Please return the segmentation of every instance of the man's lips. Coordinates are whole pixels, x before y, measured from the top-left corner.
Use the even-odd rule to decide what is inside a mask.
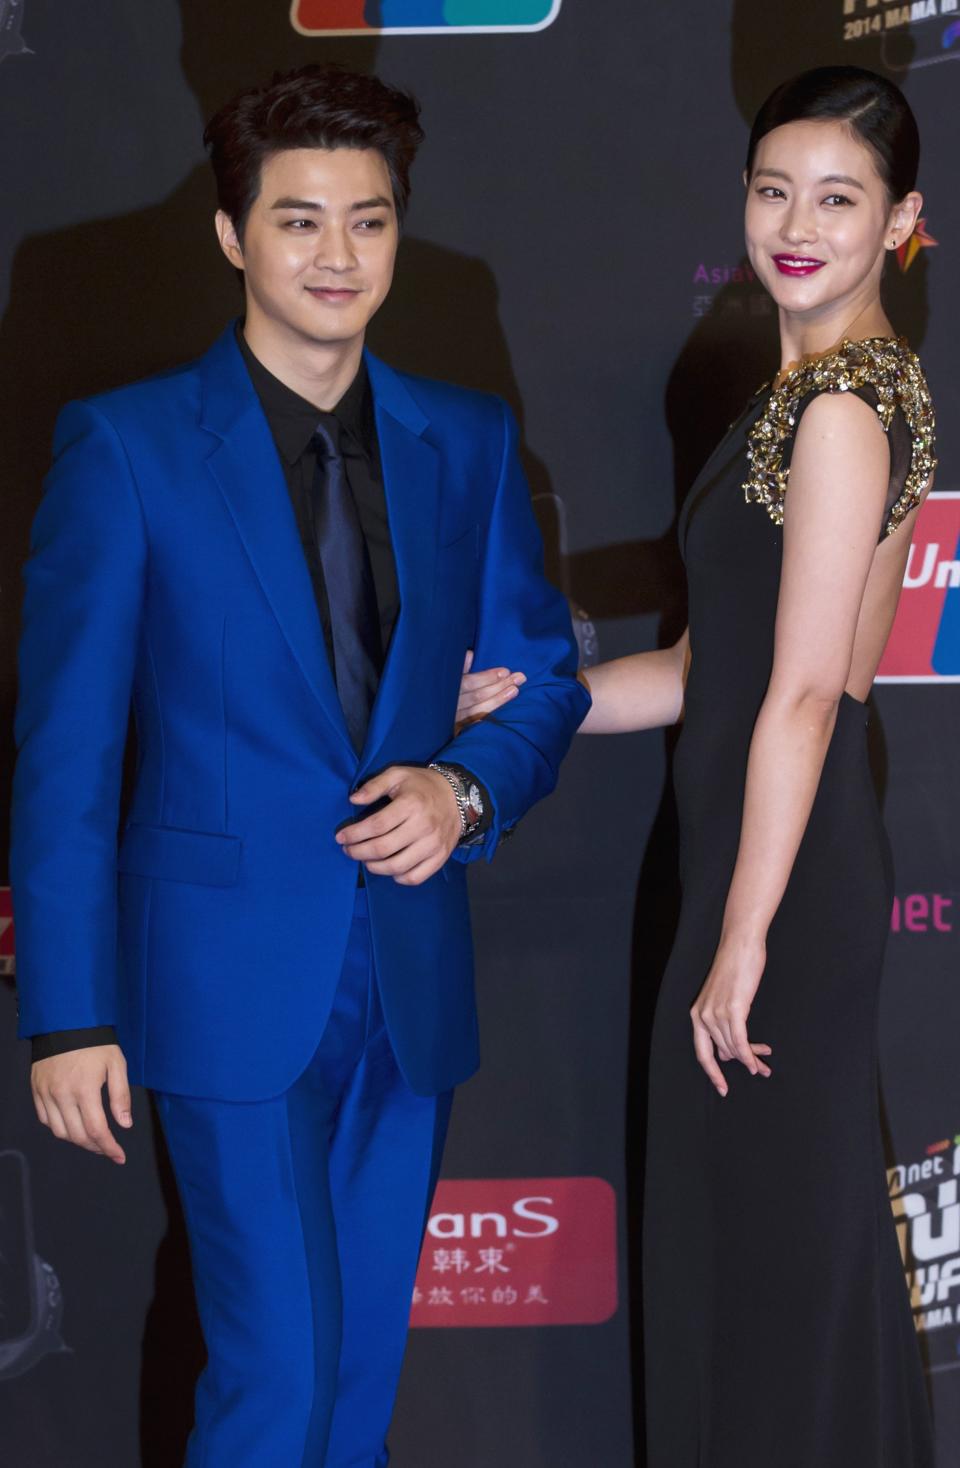
[[[309,294],[326,302],[333,303],[351,301],[360,294],[359,290],[352,288],[338,288],[317,286],[319,287],[306,287]]]
[[[815,273],[824,266],[826,262],[814,258],[795,255],[781,254],[773,257],[774,263],[780,273],[790,276],[806,276]]]

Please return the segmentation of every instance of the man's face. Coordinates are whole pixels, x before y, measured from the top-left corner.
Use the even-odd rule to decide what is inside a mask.
[[[336,345],[361,339],[369,322],[386,297],[391,284],[398,241],[398,225],[387,164],[378,150],[343,148],[330,150],[317,148],[286,150],[273,155],[263,164],[260,191],[244,223],[242,247],[231,222],[222,212],[216,218],[221,245],[232,264],[244,270],[248,322],[290,344]]]

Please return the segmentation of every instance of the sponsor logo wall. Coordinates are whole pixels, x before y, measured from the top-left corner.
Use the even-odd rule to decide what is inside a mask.
[[[960,513],[955,280],[947,254],[960,229],[955,169],[960,0],[810,0],[804,7],[753,0],[695,0],[651,6],[620,0],[246,0],[240,21],[215,0],[47,6],[0,0],[0,124],[29,143],[0,157],[8,232],[0,270],[10,309],[0,322],[0,438],[24,485],[0,540],[0,586],[12,612],[22,547],[61,402],[168,366],[203,349],[235,305],[234,284],[204,251],[211,188],[199,161],[198,122],[231,89],[273,68],[327,59],[380,71],[421,96],[429,141],[417,169],[394,315],[376,346],[400,366],[498,391],[518,409],[553,575],[569,598],[585,665],[656,643],[678,590],[657,582],[684,473],[671,476],[711,398],[726,426],[725,387],[759,387],[777,318],[740,249],[740,177],[748,92],[756,102],[795,65],[862,61],[898,78],[922,117],[925,219],[888,276],[932,381],[941,429],[939,482],[922,509],[874,705],[887,762],[886,807],[897,872],[884,995],[884,1095],[890,1127],[889,1192],[936,1411],[940,1468],[955,1468],[960,1437],[960,1140],[955,1112],[958,890],[949,844],[960,821]],[[642,1174],[643,1017],[627,1039],[629,1005],[642,1015],[658,978],[649,930],[673,871],[659,736],[577,741],[558,789],[490,868],[472,872],[485,1068],[458,1096],[442,1180],[431,1211],[412,1301],[413,1333],[393,1445],[396,1468],[620,1468],[633,1460],[643,1403],[631,1400],[631,1319],[638,1319],[637,1216],[629,1192]],[[30,1113],[27,1048],[13,1045],[14,932],[9,890],[0,890],[0,1457],[11,1468],[170,1468],[181,1462],[191,1414],[190,1274],[175,1200],[141,1095],[124,1170],[73,1152],[43,1134]],[[0,629],[8,717],[14,681],[12,617]],[[118,1383],[109,1413],[83,1411],[109,1383]],[[623,822],[622,772],[630,772],[631,822]],[[570,295],[595,287],[588,311]],[[140,275],[160,250],[164,271]]]

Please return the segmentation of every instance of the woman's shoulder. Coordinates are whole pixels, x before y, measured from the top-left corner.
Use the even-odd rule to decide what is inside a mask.
[[[844,340],[836,350],[825,356],[800,365],[787,374],[770,398],[778,409],[786,408],[788,416],[794,414],[803,401],[822,392],[843,393],[874,389],[877,399],[877,412],[887,429],[897,408],[908,409],[917,416],[931,403],[929,389],[920,361],[905,339],[881,336],[860,340]]]
[[[790,469],[789,462],[798,425],[807,407],[822,394],[851,394],[865,401],[875,410],[882,428],[888,433],[898,414],[902,415],[912,443],[911,463],[896,503],[896,524],[917,504],[935,466],[935,418],[930,392],[920,361],[904,338],[877,337],[861,340],[844,340],[833,353],[796,366],[772,391],[764,411],[750,432],[748,446],[749,473],[744,489],[747,500],[762,504],[777,524],[781,524]]]

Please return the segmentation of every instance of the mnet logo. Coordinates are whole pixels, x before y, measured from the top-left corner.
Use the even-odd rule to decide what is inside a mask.
[[[438,34],[540,31],[550,26],[560,12],[562,0],[293,0],[291,15],[292,26],[302,34],[312,36],[390,34]]]
[[[440,1181],[428,1224],[412,1301],[411,1324],[418,1327],[503,1327],[598,1324],[610,1319],[617,1309],[616,1197],[610,1185],[600,1178]]]
[[[960,492],[930,493],[922,506],[910,551],[896,618],[876,679],[879,683],[960,683]]]
[[[917,1331],[924,1336],[928,1371],[955,1368],[960,1320],[960,1135],[944,1137],[926,1148],[924,1156],[909,1163],[900,1163],[888,1171],[889,1193]]]

